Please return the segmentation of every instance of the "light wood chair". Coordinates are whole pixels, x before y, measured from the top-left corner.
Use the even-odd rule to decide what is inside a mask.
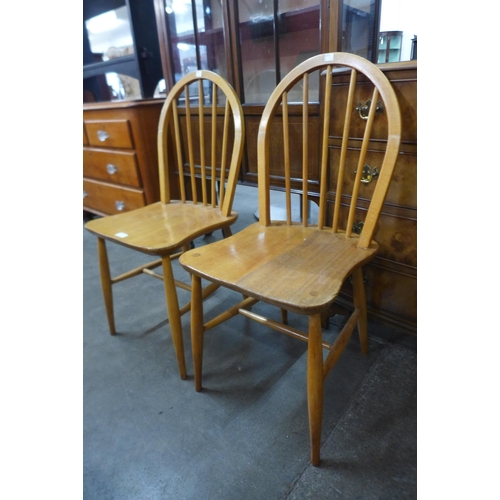
[[[111,335],[116,333],[113,306],[112,285],[143,273],[161,279],[164,283],[169,322],[181,379],[187,378],[180,317],[190,309],[190,302],[180,309],[176,287],[190,290],[190,285],[174,278],[171,262],[190,247],[194,239],[220,229],[226,237],[231,235],[230,226],[237,220],[238,214],[231,210],[244,146],[244,122],[241,104],[234,90],[224,79],[213,72],[202,70],[185,75],[172,89],[163,106],[159,121],[158,136],[159,170],[161,201],[135,210],[92,220],[84,226],[97,236],[102,287]],[[159,258],[119,276],[112,278],[105,241],[110,241]],[[206,297],[217,288],[210,285],[202,294]],[[163,269],[162,275],[152,271],[160,265]],[[172,199],[178,192],[180,199]],[[177,176],[179,185],[174,187]]]
[[[202,360],[204,332],[239,313],[288,335],[308,342],[307,371],[307,391],[312,465],[319,465],[322,420],[324,380],[339,358],[357,324],[362,353],[368,352],[367,313],[362,267],[375,256],[379,245],[372,239],[392,176],[400,145],[401,123],[399,107],[394,90],[384,74],[370,62],[358,56],[344,53],[329,53],[310,58],[293,69],[279,84],[269,99],[262,116],[258,134],[258,174],[259,220],[230,238],[184,253],[179,263],[192,274],[191,330],[196,391],[202,390]],[[354,311],[333,344],[322,340],[322,318],[338,295],[344,282],[352,277]],[[203,319],[201,278],[243,294],[244,299],[225,313],[209,321]],[[309,115],[308,90],[309,75],[314,71],[321,72],[324,95],[324,111],[318,119],[321,123],[319,138],[319,165],[308,164],[312,140],[309,129],[313,120]],[[302,180],[292,179],[289,131],[292,104],[287,101],[288,91],[302,85],[303,97],[298,112],[303,125],[293,125],[302,129]],[[270,158],[277,158],[276,145],[283,143],[281,159],[286,181],[286,221],[270,221]],[[288,325],[285,313],[282,323],[260,315],[249,309],[260,300],[283,310],[308,316],[308,332],[304,333]],[[373,149],[383,154],[376,186],[362,184],[367,153]],[[319,184],[319,212],[317,225],[309,225],[307,195],[314,183]],[[303,222],[291,222],[291,189],[303,193]],[[370,106],[369,113],[357,106],[359,98],[369,92],[372,104],[380,101],[383,112],[376,114],[378,106]],[[352,127],[364,128],[363,139],[357,142],[349,132]],[[345,85],[332,86],[332,72],[340,72]],[[329,150],[335,143],[341,153],[334,155]],[[282,131],[279,122],[273,120],[276,114],[281,115]],[[318,172],[317,178],[309,178],[311,170]],[[330,353],[323,362],[323,349]],[[363,227],[358,235],[352,227]],[[359,224],[364,213],[364,226]]]

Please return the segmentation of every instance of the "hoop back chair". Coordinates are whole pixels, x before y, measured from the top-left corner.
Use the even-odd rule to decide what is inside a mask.
[[[312,465],[319,466],[323,402],[323,381],[333,368],[357,324],[362,352],[368,352],[366,299],[361,267],[373,258],[379,248],[373,237],[399,152],[401,129],[399,105],[390,83],[382,72],[367,60],[355,55],[343,53],[329,53],[310,58],[293,69],[277,86],[265,106],[258,131],[258,174],[259,220],[231,237],[185,253],[180,257],[180,264],[192,274],[191,330],[196,391],[202,390],[202,360],[204,332],[239,313],[281,332],[308,342],[307,371],[307,392]],[[322,340],[322,317],[339,294],[343,283],[352,276],[354,310],[333,344]],[[241,293],[244,299],[225,313],[207,322],[203,320],[201,278]],[[272,221],[270,217],[270,181],[271,157],[277,161],[277,146],[282,138],[281,160],[285,175],[286,201],[286,221]],[[297,155],[290,151],[297,144],[289,136],[291,106],[287,99],[290,91],[296,92],[302,86],[301,125],[293,124],[298,130],[302,130],[302,180],[292,179],[292,162]],[[324,95],[324,111],[319,119],[321,132],[313,138],[309,130],[311,121],[308,100],[309,75],[318,70],[325,80]],[[253,312],[250,308],[259,301],[296,313],[308,316],[308,332],[304,333],[288,325],[286,314],[280,322]],[[375,188],[362,183],[367,152],[374,146],[383,155]],[[318,186],[319,208],[317,224],[309,224],[307,196],[315,182]],[[372,104],[380,101],[384,111],[376,115],[377,106],[371,106],[366,117],[356,105],[361,93],[366,94],[368,86]],[[291,191],[302,192],[302,222],[292,222],[291,207]],[[310,151],[318,146],[313,139],[319,140],[319,165],[309,165]],[[345,84],[339,87],[332,85],[332,73],[343,75]],[[364,211],[369,194],[373,192],[362,227],[357,219]],[[353,141],[352,128],[364,129],[361,141]],[[334,155],[331,146],[340,143],[340,155]],[[311,179],[310,174],[316,166],[317,178]],[[356,223],[362,229],[359,234],[352,229]],[[282,126],[274,119],[277,114],[281,115]],[[323,349],[330,353],[323,362]]]
[[[231,235],[230,226],[237,220],[238,214],[232,211],[232,207],[244,143],[244,124],[241,104],[232,87],[221,77],[210,71],[201,70],[185,75],[170,91],[163,106],[159,121],[158,136],[159,171],[161,201],[127,212],[89,221],[84,227],[98,237],[98,249],[102,287],[110,332],[113,336],[116,332],[113,308],[112,285],[143,273],[161,279],[164,283],[169,323],[181,379],[186,379],[186,371],[181,322],[180,317],[190,309],[190,302],[180,309],[176,287],[190,290],[190,285],[174,279],[172,261],[189,248],[194,239],[219,229],[227,236]],[[112,278],[105,241],[110,241],[159,258],[118,276]],[[175,176],[177,170],[179,200],[172,199]],[[216,287],[209,287],[204,292],[205,297],[214,291]],[[152,271],[160,265],[163,269],[162,275]]]

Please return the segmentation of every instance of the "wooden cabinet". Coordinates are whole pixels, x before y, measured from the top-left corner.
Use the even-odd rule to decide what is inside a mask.
[[[382,211],[374,238],[380,244],[380,251],[373,261],[364,268],[369,316],[382,322],[416,333],[417,325],[417,86],[417,67],[416,60],[404,63],[379,65],[391,82],[397,95],[400,106],[402,119],[402,143],[392,182]],[[377,160],[377,141],[371,145],[367,158],[367,163],[372,170],[381,163]],[[330,158],[333,165],[339,153],[339,145],[335,143],[336,136],[334,128],[330,138]],[[364,210],[363,194],[372,190],[376,181],[361,186],[358,207],[361,217]],[[348,281],[342,292],[341,302],[352,303],[352,290]],[[361,81],[356,102],[365,102],[371,95],[365,92]],[[332,80],[338,94],[342,95],[343,79],[339,77]],[[354,148],[357,137],[353,137]]]
[[[107,215],[131,210],[159,201],[158,157],[157,152],[157,133],[159,117],[164,100],[147,100],[112,103],[93,103],[84,105],[83,117],[83,207],[85,211],[101,215]]]

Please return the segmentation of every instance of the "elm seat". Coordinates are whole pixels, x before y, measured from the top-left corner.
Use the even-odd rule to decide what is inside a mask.
[[[210,71],[201,70],[185,75],[170,91],[163,106],[159,121],[158,136],[159,170],[161,201],[135,210],[89,221],[84,227],[97,236],[101,279],[110,332],[113,336],[116,332],[113,308],[112,285],[143,273],[163,280],[170,327],[181,379],[187,378],[180,316],[190,310],[190,303],[179,308],[176,286],[189,290],[191,286],[174,278],[171,261],[189,249],[194,239],[221,229],[225,238],[231,235],[230,226],[237,220],[238,214],[231,210],[241,163],[244,141],[244,125],[242,107],[234,90],[222,77]],[[160,258],[112,278],[105,241],[123,245],[142,253]],[[215,291],[216,287],[210,286],[203,291],[205,298]],[[152,271],[160,265],[163,269],[162,275]],[[174,191],[173,182],[178,182],[178,190]],[[173,199],[176,193],[180,199]]]
[[[328,53],[310,58],[293,69],[278,85],[270,97],[261,118],[258,135],[258,169],[259,221],[227,239],[184,253],[180,258],[180,264],[192,274],[191,332],[196,391],[202,390],[203,333],[239,313],[287,335],[308,342],[307,391],[312,465],[319,466],[323,402],[323,383],[342,353],[353,331],[357,325],[362,353],[368,353],[366,301],[362,267],[376,255],[378,246],[373,237],[399,152],[401,132],[400,110],[394,90],[385,75],[373,64],[359,56],[343,53]],[[322,340],[322,321],[347,279],[352,279],[354,307],[352,313],[334,343]],[[215,318],[206,321],[203,315],[201,278],[243,294],[243,300]],[[317,145],[310,138],[309,73],[319,71],[324,82],[319,143],[319,165],[310,165],[310,150]],[[286,216],[284,221],[272,221],[270,215],[270,187],[271,157],[285,173]],[[290,145],[297,149],[297,144],[289,140],[290,106],[288,92],[301,87],[303,91],[298,117],[294,113],[293,126],[302,131],[301,158],[290,152]],[[311,181],[319,184],[318,222],[314,226],[308,223],[308,189]],[[281,322],[269,319],[249,309],[260,301],[279,307],[283,312]],[[372,149],[383,153],[383,161],[377,167],[378,176],[367,176],[366,153]],[[308,316],[308,332],[304,333],[288,324],[287,311]],[[292,186],[293,192],[302,194],[302,223],[292,222],[291,200]],[[353,141],[350,127],[364,128],[363,141]],[[345,83],[332,87],[332,72],[341,72]],[[331,155],[329,150],[339,144],[341,154]],[[302,178],[297,180],[297,162],[301,163]],[[368,98],[378,106],[362,105]],[[274,119],[277,114],[281,115],[282,127]],[[323,348],[330,352],[323,362]]]

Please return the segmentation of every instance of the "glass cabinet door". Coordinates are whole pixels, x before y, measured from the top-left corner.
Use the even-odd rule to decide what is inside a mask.
[[[225,60],[225,51],[222,24],[223,15],[220,0],[194,0],[194,12],[192,0],[165,0],[165,10],[171,43],[170,47],[174,72],[174,80],[178,81],[183,75],[198,69],[207,69],[215,72],[227,79],[227,70]]]
[[[301,62],[314,55],[320,53],[320,0],[238,0],[239,30],[241,53],[241,63],[245,103],[265,103],[282,77]],[[318,100],[317,92],[309,99]]]

